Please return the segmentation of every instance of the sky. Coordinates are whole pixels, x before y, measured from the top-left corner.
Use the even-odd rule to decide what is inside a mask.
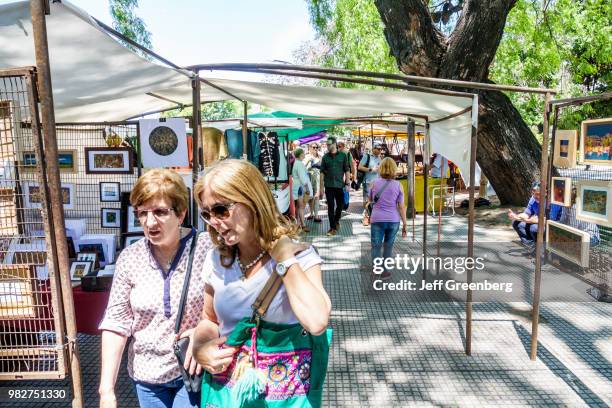
[[[136,14],[143,19],[152,36],[153,51],[180,66],[209,63],[230,62],[255,62],[292,61],[292,53],[305,41],[314,40],[315,34],[309,22],[309,16],[305,0],[140,0]],[[107,0],[68,0],[73,4],[83,9],[91,15],[111,26],[112,21]],[[12,0],[0,0],[0,4],[10,3]],[[252,74],[243,74],[242,78],[252,78]]]

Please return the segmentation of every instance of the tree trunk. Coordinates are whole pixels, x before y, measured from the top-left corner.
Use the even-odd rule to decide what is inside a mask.
[[[488,71],[500,42],[507,16],[517,0],[467,0],[454,30],[448,38],[444,37],[434,25],[424,0],[375,0],[385,28],[385,36],[401,70],[407,74],[480,82],[488,82]],[[500,92],[479,91],[479,120],[477,162],[490,181],[502,204],[524,205],[529,198],[531,183],[539,178],[540,156],[540,145],[507,96]]]

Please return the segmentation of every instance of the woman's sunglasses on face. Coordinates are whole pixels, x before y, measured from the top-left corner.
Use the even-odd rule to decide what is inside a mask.
[[[226,204],[222,203],[218,203],[213,205],[210,209],[203,209],[200,213],[200,215],[204,221],[209,221],[213,217],[219,220],[225,220],[231,215],[230,211],[232,210],[236,203],[228,203]]]
[[[148,216],[148,213],[152,213],[155,218],[159,220],[162,220],[168,217],[171,211],[174,211],[174,208],[163,208],[159,207],[161,208],[157,208],[149,210],[134,210],[134,214],[137,219],[141,221],[146,220]]]

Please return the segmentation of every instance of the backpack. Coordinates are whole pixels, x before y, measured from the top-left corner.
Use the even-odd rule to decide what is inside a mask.
[[[362,171],[358,170],[357,175],[357,183],[359,184],[363,183],[364,178],[366,173]],[[367,157],[366,164],[365,162],[365,167],[369,167],[370,161],[370,157],[371,157],[369,153],[366,153]]]

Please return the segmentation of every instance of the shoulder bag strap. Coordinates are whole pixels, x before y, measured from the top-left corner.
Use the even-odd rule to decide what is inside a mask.
[[[387,180],[387,181],[380,191],[374,196],[374,204],[377,202],[384,191],[390,183],[391,180]]]
[[[282,278],[273,270],[264,287],[259,294],[252,306],[253,312],[253,317],[257,317],[262,318],[266,313],[268,308],[279,289],[282,283]]]
[[[175,325],[175,334],[179,334],[180,327],[182,320],[184,309],[185,304],[187,299],[187,295],[189,287],[189,284],[193,261],[196,245],[198,237],[198,232],[196,231],[192,239],[191,243],[189,256],[187,268],[186,272],[180,301]]]

